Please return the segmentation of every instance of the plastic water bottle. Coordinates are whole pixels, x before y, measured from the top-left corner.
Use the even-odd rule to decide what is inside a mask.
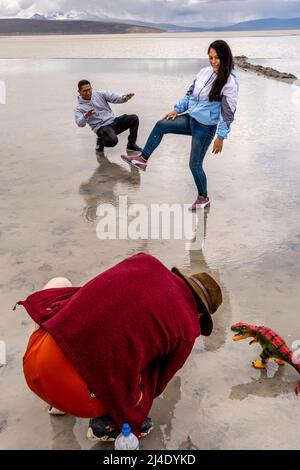
[[[130,424],[126,423],[122,426],[122,431],[116,439],[114,448],[117,450],[138,450],[139,448],[139,442],[138,438],[131,432]]]

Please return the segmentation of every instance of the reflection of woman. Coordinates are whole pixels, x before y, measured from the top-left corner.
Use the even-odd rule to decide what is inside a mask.
[[[211,65],[200,70],[183,99],[176,104],[173,110],[168,113],[163,120],[158,121],[151,132],[144,148],[138,155],[132,156],[122,155],[123,160],[145,172],[147,166],[147,162],[152,153],[160,143],[164,134],[171,133],[192,136],[192,141],[190,157],[190,166],[198,192],[197,198],[192,207],[193,211],[199,207],[204,208],[209,202],[206,177],[203,167],[203,160],[217,130],[217,136],[213,145],[213,153],[217,154],[222,151],[223,141],[227,136],[230,130],[230,125],[233,120],[237,102],[238,90],[237,80],[233,70],[234,66],[232,54],[230,48],[224,40],[217,40],[210,44],[208,49],[209,59]]]

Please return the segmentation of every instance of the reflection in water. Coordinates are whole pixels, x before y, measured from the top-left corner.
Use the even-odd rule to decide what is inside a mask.
[[[0,411],[0,434],[7,426],[7,422],[8,414],[6,413],[1,413]]]
[[[283,380],[284,372],[283,366],[279,366],[277,373],[272,377],[269,377],[266,370],[262,370],[259,379],[251,378],[251,383],[235,385],[231,388],[231,392],[229,398],[233,400],[242,400],[248,397],[248,395],[253,395],[263,397],[270,397],[274,398],[280,395],[294,393],[294,389],[298,382],[298,381],[293,385],[292,383]]]
[[[204,210],[195,212],[195,218],[193,221],[194,225],[193,229],[194,233],[193,239],[189,241],[186,245],[186,249],[189,253],[189,259],[186,265],[190,266],[193,258],[193,253],[198,253],[203,250],[207,234],[207,225],[208,215],[210,211],[210,206],[207,206]],[[195,259],[197,259],[199,255],[195,254]]]
[[[85,201],[86,205],[83,210],[83,215],[88,221],[92,221],[96,220],[97,207],[101,204],[106,203],[112,204],[116,207],[118,196],[122,193],[122,189],[118,191],[117,196],[115,193],[116,186],[120,183],[125,183],[125,188],[123,188],[123,193],[127,194],[131,192],[133,187],[139,188],[140,184],[140,171],[133,167],[130,167],[130,172],[119,165],[108,160],[108,158],[104,156],[99,159],[100,163],[88,181],[81,184],[79,190]]]
[[[186,440],[187,441],[182,442],[179,447],[179,450],[200,450],[193,442],[189,434]]]
[[[140,449],[161,449],[166,447],[168,442],[171,440],[172,426],[172,422],[176,405],[181,399],[181,379],[179,376],[175,376],[171,381],[162,395],[154,400],[154,405],[150,411],[150,415],[153,420],[154,428],[146,438],[140,440]],[[113,447],[113,443],[109,442],[97,442],[92,446],[90,450],[111,450]]]
[[[82,449],[78,442],[75,436],[73,429],[76,423],[76,418],[72,416],[53,416],[49,415],[53,435],[52,450],[77,450]]]
[[[154,429],[147,438],[147,439],[140,441],[142,449],[158,449],[167,448],[171,439],[175,408],[181,397],[181,379],[179,376],[175,376],[170,382],[162,395],[157,398],[156,399],[150,413],[154,423]]]
[[[157,424],[160,426],[160,430],[161,436],[157,436],[166,444],[171,437],[172,425],[172,420],[174,416],[174,410],[177,403],[181,398],[181,379],[179,376],[175,376],[172,381],[168,385],[168,387],[165,392],[162,399],[160,399],[159,408],[159,413],[156,419]]]
[[[208,207],[202,211],[198,211],[198,224],[196,228],[196,234],[195,241],[190,242],[188,252],[189,260],[186,262],[189,267],[190,274],[198,272],[206,272],[211,275],[220,285],[222,289],[223,303],[213,317],[214,328],[211,337],[203,337],[205,349],[209,351],[216,351],[224,345],[226,341],[226,330],[231,323],[232,314],[230,305],[229,294],[226,288],[222,283],[220,273],[216,270],[211,269],[207,262],[203,251],[207,235],[207,227],[208,217],[210,209]]]
[[[133,74],[135,77],[138,73],[139,78],[144,75],[146,78],[150,75],[160,79],[166,76],[177,76],[182,73],[183,63],[181,59],[142,59],[117,59],[119,60],[105,58],[91,59],[85,57],[84,66],[82,59],[63,60],[57,59],[47,60],[37,59],[39,60],[31,59],[26,60],[26,68],[33,73],[52,72],[55,68],[55,72],[60,74],[67,73],[86,76],[95,74],[96,80],[99,81],[99,70],[101,70],[101,80],[105,83],[108,77],[111,82],[111,75],[116,76],[128,74]],[[184,70],[186,75],[194,76],[201,68],[208,65],[206,57],[201,59],[184,59]],[[14,60],[12,65],[11,60],[0,59],[0,64],[4,67],[8,67],[17,74],[24,66],[24,61]]]

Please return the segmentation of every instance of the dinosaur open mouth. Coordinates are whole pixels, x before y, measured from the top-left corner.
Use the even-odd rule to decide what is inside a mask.
[[[236,341],[244,339],[244,335],[241,333],[236,333],[233,337],[233,341]]]

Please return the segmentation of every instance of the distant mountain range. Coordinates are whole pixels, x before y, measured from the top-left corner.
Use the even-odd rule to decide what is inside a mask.
[[[206,21],[181,25],[177,25],[166,23],[158,23],[144,22],[136,20],[126,20],[117,18],[105,17],[100,17],[89,12],[84,11],[71,10],[65,13],[61,12],[53,12],[47,15],[42,15],[37,13],[32,16],[32,19],[57,20],[78,20],[97,21],[115,23],[121,23],[149,27],[163,29],[167,31],[186,31],[190,30],[195,31],[234,31],[257,30],[267,30],[290,29],[300,29],[300,18],[290,18],[286,19],[274,18],[269,18],[240,22],[232,25],[224,24],[208,24]]]
[[[155,32],[203,32],[216,31],[220,32],[233,31],[251,31],[274,30],[283,30],[300,29],[300,18],[290,18],[286,19],[272,18],[268,18],[242,22],[230,25],[213,25],[208,27],[206,23],[191,24],[183,26],[165,23],[153,23],[130,20],[125,20],[113,18],[101,18],[84,11],[72,10],[66,13],[56,12],[47,15],[43,15],[36,13],[30,18],[4,18],[0,19],[0,35],[59,34],[93,34],[116,33],[132,33]],[[206,28],[202,26],[206,24]]]
[[[277,18],[268,18],[249,21],[242,22],[228,26],[219,28],[215,31],[235,31],[268,30],[283,30],[300,29],[300,17],[296,18],[281,19]]]
[[[80,20],[62,20],[34,19],[2,18],[0,21],[0,35],[33,35],[72,34],[76,35],[81,34],[109,34],[140,33],[157,33],[165,31],[158,28],[113,22],[90,21]]]

